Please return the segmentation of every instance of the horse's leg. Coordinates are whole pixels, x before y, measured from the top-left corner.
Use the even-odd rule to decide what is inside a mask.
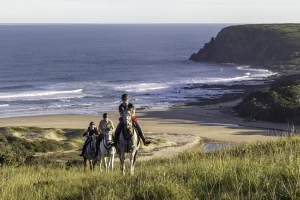
[[[134,173],[134,165],[136,153],[138,151],[134,150],[133,151],[130,156],[130,174],[133,175]]]
[[[122,174],[125,175],[125,152],[124,151],[120,151],[119,153],[120,163],[120,169]]]
[[[114,150],[115,149],[111,148],[110,149],[108,152],[108,171],[113,171],[113,161],[112,157],[114,152]]]
[[[108,162],[108,173],[110,170],[111,162],[111,158],[109,153],[107,158]]]
[[[96,157],[93,161],[93,170],[94,170],[97,163],[97,159]]]
[[[100,168],[100,172],[102,172],[102,155],[100,155],[99,164],[100,162],[99,166]]]
[[[84,159],[84,171],[86,171],[87,163],[87,159],[85,157]]]
[[[133,172],[134,174],[135,162],[136,162],[137,150],[136,150],[134,155],[133,164]]]
[[[107,166],[107,172],[109,172],[110,163],[110,159],[109,154],[106,158]]]
[[[92,163],[91,159],[87,160],[89,161],[90,170],[92,170]]]
[[[113,172],[114,164],[114,154],[113,152],[110,156],[110,167],[112,172]]]
[[[103,160],[105,168],[105,172],[108,172],[108,166],[107,159],[104,155],[103,157]]]
[[[137,153],[137,149],[135,152],[133,163],[133,166],[135,164]]]

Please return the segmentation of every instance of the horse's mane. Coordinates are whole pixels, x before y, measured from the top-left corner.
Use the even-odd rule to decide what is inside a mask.
[[[128,116],[129,114],[131,117],[132,113],[131,109],[124,109],[122,113],[122,116],[123,118]]]
[[[131,109],[124,109],[123,113],[122,114],[123,122],[126,122],[123,120],[130,120],[128,121],[132,123],[132,121],[132,113]],[[124,124],[123,125],[123,130],[125,133],[125,135],[132,135],[134,131],[134,127],[133,124],[130,125],[132,126],[128,127]]]

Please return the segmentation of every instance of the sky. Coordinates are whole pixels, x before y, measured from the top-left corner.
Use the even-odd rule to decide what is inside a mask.
[[[53,0],[0,0],[0,23],[300,23],[300,0],[146,0]]]

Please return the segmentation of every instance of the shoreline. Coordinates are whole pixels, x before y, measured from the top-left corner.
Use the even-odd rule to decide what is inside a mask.
[[[184,97],[185,101],[180,101],[172,103],[167,107],[159,108],[157,109],[161,110],[165,110],[189,106],[202,106],[215,104],[227,102],[237,100],[235,99],[240,99],[250,92],[258,90],[265,90],[269,88],[269,84],[281,75],[279,74],[270,76],[257,79],[239,81],[235,81],[228,83],[213,84],[197,83],[191,84],[187,84],[181,89],[186,91],[188,90],[207,89],[211,91],[220,91],[220,94],[215,93],[206,95],[198,95],[196,90],[193,97],[188,96]],[[71,109],[49,110],[36,110],[21,112],[21,114],[9,113],[10,114],[1,113],[0,119],[6,118],[25,117],[41,116],[54,115],[52,116],[61,115],[88,115],[92,116],[101,117],[103,112],[115,112],[110,106],[107,110],[100,109],[100,111],[98,107],[85,107],[81,108]],[[154,108],[142,105],[135,110],[158,110]],[[189,101],[190,98],[193,101]]]
[[[163,133],[184,133],[184,132],[213,140],[235,142],[258,141],[267,136],[276,137],[284,133],[274,133],[274,131],[288,131],[290,128],[288,124],[265,122],[245,122],[244,119],[239,117],[233,112],[232,107],[238,103],[247,93],[257,90],[265,90],[269,88],[269,84],[277,78],[279,74],[257,80],[250,80],[248,83],[252,81],[263,83],[261,84],[237,84],[193,84],[183,89],[212,88],[231,90],[232,92],[226,93],[216,98],[198,98],[196,102],[186,102],[182,105],[176,105],[168,108],[158,109],[137,108],[136,114],[144,132]],[[87,114],[47,114],[24,116],[5,117],[0,119],[0,127],[9,126],[32,126],[44,128],[80,128],[85,129],[90,121],[94,121],[97,125],[102,118],[101,111],[94,111],[95,115]],[[107,110],[109,117],[113,122],[116,128],[118,122],[119,114],[117,111],[111,111]],[[201,132],[210,130],[215,129],[221,132],[216,135]],[[245,138],[242,138],[241,135],[235,135],[239,129],[244,131]],[[221,135],[222,131],[231,136],[227,138]],[[261,133],[256,135],[250,132],[259,130]],[[270,132],[263,134],[262,131]],[[239,89],[241,92],[234,92]]]
[[[257,142],[270,141],[275,140],[287,135],[291,127],[287,124],[263,122],[246,122],[232,113],[232,106],[238,102],[238,100],[228,102],[208,105],[196,106],[188,106],[177,108],[150,110],[137,110],[138,121],[144,132],[146,138],[157,140],[166,140],[163,144],[157,145],[153,144],[147,147],[143,146],[140,152],[139,160],[143,161],[155,158],[162,158],[175,156],[184,151],[195,148],[201,148],[205,151],[203,144],[208,141],[221,144],[231,144],[234,146],[238,144]],[[45,128],[70,129],[69,128],[86,130],[90,121],[94,121],[97,126],[102,117],[97,116],[85,115],[66,115],[52,115],[34,116],[7,118],[0,118],[0,127],[15,126],[19,127],[21,126]],[[118,121],[119,113],[115,111],[108,112],[109,117],[113,122],[116,128]],[[80,149],[75,149],[71,155],[78,156]],[[56,152],[57,155],[61,155],[64,152]]]
[[[241,83],[239,84],[210,84],[212,85],[204,84],[200,84],[194,85],[190,87],[185,87],[185,89],[193,89],[197,88],[206,89],[212,89],[225,90],[223,89],[230,91],[230,92],[225,93],[220,96],[216,98],[211,98],[208,96],[207,98],[203,97],[198,97],[198,101],[187,103],[186,102],[185,106],[199,106],[204,105],[202,106],[215,104],[228,102],[243,98],[243,97],[252,92],[259,90],[268,90],[270,86],[270,83],[276,79],[278,77],[267,77],[263,79],[259,80],[251,80],[247,81],[248,84]],[[249,84],[252,82],[259,82],[262,84]]]
[[[148,109],[144,107],[138,108],[136,112],[139,122],[144,132],[146,137],[161,139],[166,139],[166,144],[159,146],[143,147],[140,161],[158,157],[167,157],[176,155],[181,152],[195,147],[206,141],[213,141],[223,144],[236,144],[254,142],[275,140],[286,135],[292,129],[288,124],[264,122],[245,122],[243,118],[238,117],[233,111],[232,107],[242,100],[242,98],[250,92],[258,90],[267,90],[271,82],[275,80],[279,75],[256,80],[249,80],[247,85],[245,82],[229,84],[193,84],[183,89],[211,89],[216,88],[220,90],[224,90],[231,91],[214,98],[199,98],[194,102],[185,102],[184,105],[176,105],[168,108],[160,109]],[[101,111],[94,111],[95,115],[85,114],[54,114],[0,118],[0,127],[11,126],[30,126],[44,128],[57,128],[62,129],[66,128],[86,129],[90,121],[94,121],[97,126],[102,117]],[[118,122],[119,114],[117,111],[106,111],[116,127]],[[262,84],[251,84],[251,82],[259,82]]]
[[[219,141],[230,142],[235,142],[239,143],[244,142],[263,141],[271,139],[275,139],[285,134],[281,131],[288,131],[290,127],[288,124],[264,122],[246,122],[242,119],[228,112],[231,107],[237,103],[237,101],[214,104],[202,106],[188,106],[176,108],[153,110],[138,110],[137,113],[138,120],[144,132],[149,133],[172,133],[181,134],[186,133],[201,137]],[[13,126],[31,126],[45,128],[74,128],[85,129],[90,121],[94,121],[97,125],[102,117],[87,115],[44,115],[42,116],[35,116],[4,118],[0,118],[0,127]],[[117,125],[119,114],[115,111],[108,112],[109,117],[113,122],[116,128]]]

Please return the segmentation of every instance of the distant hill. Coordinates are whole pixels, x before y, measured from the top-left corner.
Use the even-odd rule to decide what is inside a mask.
[[[212,37],[210,42],[205,44],[198,52],[191,55],[190,60],[197,61],[214,61],[220,63],[231,63],[255,65],[263,65],[267,66],[278,65],[300,65],[300,24],[256,24],[254,25],[237,25],[224,28],[217,34],[216,38]]]

